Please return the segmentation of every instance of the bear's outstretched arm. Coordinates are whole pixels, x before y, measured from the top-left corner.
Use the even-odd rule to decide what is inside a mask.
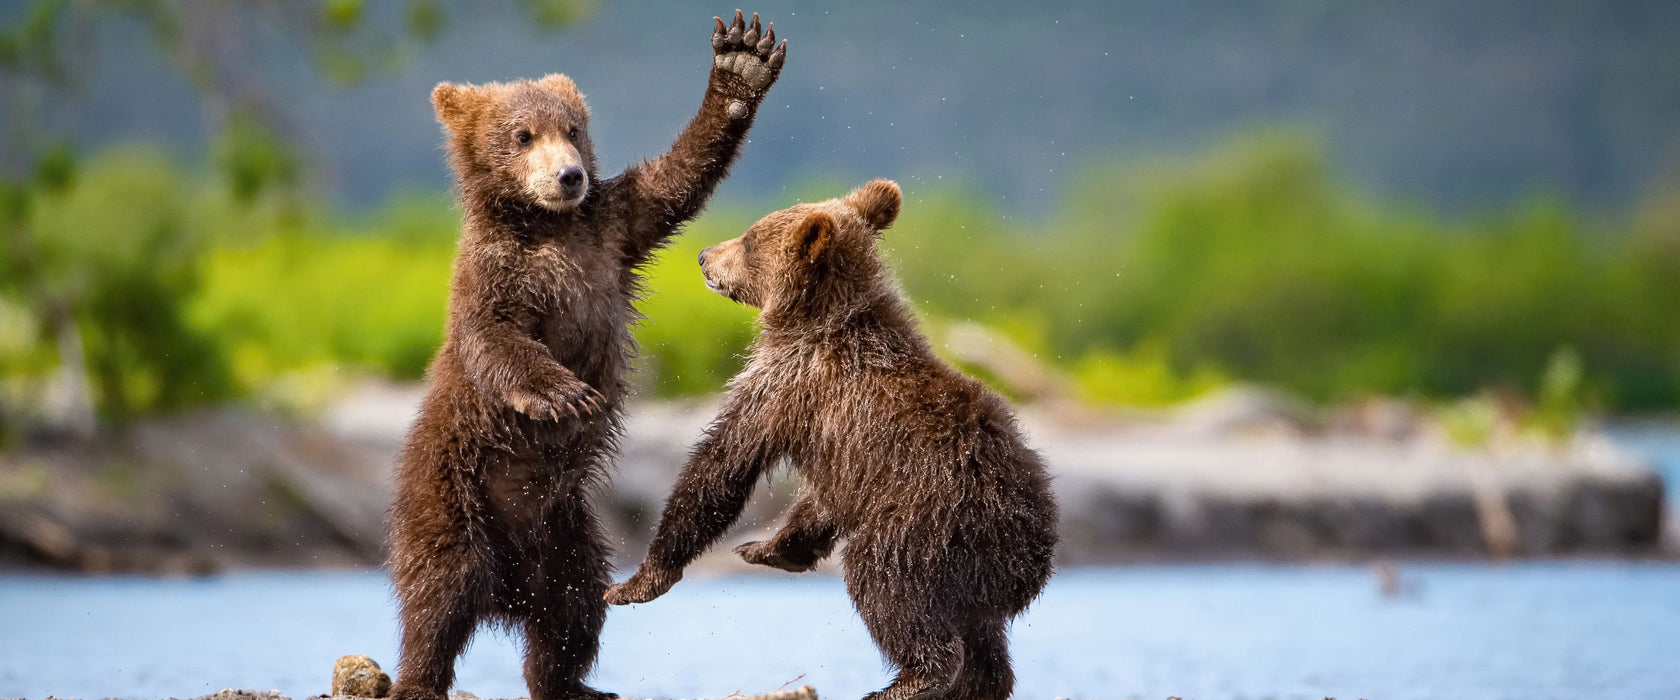
[[[629,168],[622,176],[628,198],[627,213],[631,219],[627,253],[632,260],[641,261],[675,232],[677,227],[698,215],[735,160],[761,102],[778,76],[786,56],[786,41],[777,47],[773,27],[763,30],[755,13],[749,27],[738,10],[734,21],[727,29],[719,18],[713,36],[714,62],[703,104],[667,153]]]
[[[746,542],[733,550],[749,563],[771,567],[797,573],[811,570],[832,552],[839,534],[839,527],[827,514],[813,493],[804,490],[790,509],[785,523],[768,541]]]
[[[454,289],[455,305],[451,313],[452,332],[465,374],[481,391],[506,402],[525,415],[541,420],[559,420],[564,413],[576,417],[598,412],[606,401],[597,391],[554,358],[547,347],[532,334],[537,322],[534,311],[514,299],[511,291],[472,281],[477,277],[489,279],[517,279],[509,276],[475,275],[474,261],[467,261]]]
[[[707,437],[698,445],[680,474],[672,493],[666,502],[659,526],[643,563],[631,578],[609,589],[604,597],[608,602],[617,605],[646,602],[662,595],[681,578],[682,570],[721,537],[738,518],[760,475],[774,463],[776,456],[760,438],[765,432],[746,427],[745,422],[721,418],[708,431]]]

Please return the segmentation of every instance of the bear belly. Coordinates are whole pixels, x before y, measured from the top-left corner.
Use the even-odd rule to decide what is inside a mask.
[[[602,463],[599,456],[574,454],[583,451],[599,452],[584,445],[576,445],[570,450],[557,447],[521,449],[500,459],[490,460],[483,468],[483,491],[491,519],[517,542],[540,531],[540,524],[555,501],[582,499],[585,485],[598,476],[590,466]]]

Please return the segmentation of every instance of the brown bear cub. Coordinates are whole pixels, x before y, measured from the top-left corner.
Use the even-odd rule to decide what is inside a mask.
[[[584,98],[567,76],[481,85],[439,84],[431,95],[459,184],[464,223],[454,270],[444,343],[428,370],[429,388],[401,454],[390,515],[391,571],[403,627],[399,671],[392,695],[400,700],[441,699],[453,683],[455,661],[480,623],[488,620],[520,630],[526,635],[525,676],[532,700],[613,697],[583,685],[595,660],[606,608],[602,595],[611,582],[606,541],[588,499],[617,448],[627,368],[635,351],[629,330],[640,285],[638,270],[687,221],[697,214],[733,162],[766,92],[779,74],[786,52],[754,17],[749,27],[738,11],[731,27],[718,20],[712,40],[714,60],[702,106],[668,152],[604,180],[598,175]]]
[[[1014,687],[1006,636],[1008,622],[1038,596],[1052,572],[1056,509],[1043,461],[1025,442],[1006,401],[936,358],[876,250],[876,239],[900,212],[901,194],[894,182],[876,179],[842,199],[798,205],[762,218],[742,236],[705,250],[699,259],[708,287],[731,299],[759,308],[761,329],[745,369],[733,379],[724,405],[678,478],[644,562],[631,578],[606,592],[614,605],[649,601],[669,590],[687,566],[734,523],[760,476],[785,456],[802,476],[801,492],[783,527],[769,541],[744,543],[735,550],[748,562],[796,572],[812,569],[844,537],[843,567],[848,590],[873,639],[899,673],[891,686],[868,697],[879,700],[921,700],[941,697],[994,700],[1008,697]]]

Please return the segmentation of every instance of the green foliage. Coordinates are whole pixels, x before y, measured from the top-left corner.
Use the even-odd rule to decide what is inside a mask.
[[[309,223],[295,227],[277,224],[267,231],[246,232],[252,242],[223,244],[203,259],[204,286],[188,307],[195,326],[218,335],[241,386],[256,388],[288,373],[328,367],[341,372],[369,372],[417,380],[441,340],[457,217],[442,200],[411,200],[393,205],[367,222],[340,228]]]
[[[1541,378],[1537,402],[1527,418],[1528,427],[1545,438],[1555,441],[1566,439],[1572,435],[1578,426],[1587,403],[1582,395],[1583,369],[1579,355],[1572,348],[1563,348],[1554,353],[1548,362]]]
[[[274,134],[271,130],[255,119],[235,117],[217,138],[213,156],[239,203],[248,203],[277,186],[290,186],[296,184],[299,166],[294,155]]]
[[[1072,372],[1081,397],[1087,403],[1147,407],[1163,407],[1189,400],[1227,384],[1228,380],[1223,373],[1210,367],[1204,367],[1192,372],[1181,372],[1174,367],[1160,344],[1143,343],[1129,353],[1098,349],[1087,353],[1073,365]]]
[[[421,41],[429,43],[437,38],[442,32],[445,21],[445,15],[437,0],[410,0],[406,9],[405,24],[409,34]]]
[[[352,30],[361,22],[365,8],[362,0],[325,0],[321,6],[321,21],[326,29],[333,32],[348,32]]]
[[[54,75],[61,71],[60,59],[56,49],[55,34],[69,3],[64,0],[37,0],[29,9],[19,23],[6,30],[0,30],[0,68]]]
[[[699,250],[742,233],[751,220],[713,213],[692,226],[647,269],[648,294],[638,306],[646,317],[634,330],[643,355],[641,380],[660,396],[692,395],[720,392],[725,381],[741,368],[743,355],[754,334],[754,310],[721,297],[706,288],[696,262]]]
[[[1464,448],[1478,449],[1487,446],[1493,439],[1499,428],[1501,418],[1499,405],[1496,399],[1484,393],[1453,402],[1435,411],[1435,417],[1450,442]]]
[[[346,375],[368,373],[417,380],[441,342],[450,273],[459,219],[444,199],[412,198],[398,201],[359,222],[344,226],[245,227],[251,242],[223,244],[203,259],[204,281],[201,293],[188,305],[193,326],[218,335],[240,385],[257,390],[280,383],[279,392],[313,394],[310,384],[325,381],[319,373]],[[740,356],[752,335],[752,312],[705,289],[694,261],[700,248],[740,232],[743,226],[718,225],[716,215],[696,225],[648,269],[648,294],[639,307],[650,317],[634,329],[644,351],[644,381],[662,396],[716,392],[740,366]]]
[[[555,29],[568,26],[590,15],[595,9],[595,0],[520,0],[538,26],[550,29]]]
[[[186,300],[198,289],[197,262],[208,244],[204,229],[192,225],[188,193],[170,164],[154,151],[117,151],[93,162],[75,180],[63,179],[59,190],[43,187],[30,191],[25,209],[9,224],[7,257],[13,264],[12,282],[0,288],[8,297],[14,326],[45,330],[66,313],[79,333],[97,404],[105,415],[117,418],[224,398],[230,391],[224,364],[213,337],[189,326],[183,315]],[[35,376],[44,369],[37,358],[5,364],[7,378]],[[20,356],[42,358],[42,350],[28,349]]]
[[[1336,187],[1310,142],[1287,134],[1245,137],[1196,161],[1087,171],[1056,216],[1041,224],[1011,220],[963,190],[910,187],[902,218],[882,239],[890,261],[916,306],[931,319],[974,320],[1003,334],[1072,381],[1079,396],[1090,402],[1153,406],[1179,402],[1236,379],[1278,385],[1323,401],[1396,393],[1443,401],[1442,423],[1455,441],[1479,445],[1500,429],[1500,409],[1526,394],[1519,427],[1550,437],[1568,435],[1589,405],[1625,410],[1674,409],[1680,388],[1680,216],[1668,196],[1657,197],[1628,234],[1590,226],[1553,198],[1464,221],[1444,221],[1422,212],[1373,204]],[[154,152],[118,151],[82,164],[67,155],[42,157],[32,185],[0,188],[0,220],[8,221],[0,252],[0,400],[16,406],[57,365],[49,323],[54,309],[72,309],[101,411],[116,418],[250,393],[308,398],[357,373],[417,379],[440,343],[459,214],[442,195],[401,198],[361,217],[280,206],[250,190],[186,176]],[[693,259],[701,248],[734,235],[782,201],[708,213],[651,264],[637,337],[644,350],[643,386],[661,396],[716,392],[739,367],[755,312],[705,290]],[[846,185],[826,185],[813,196],[838,195]]]
[[[8,118],[0,122],[0,362],[0,443],[19,431],[17,416],[44,403],[57,372],[62,414],[49,419],[80,427],[92,424],[90,401],[108,419],[172,410],[269,386],[331,364],[416,378],[436,344],[453,226],[413,248],[385,234],[385,225],[403,226],[401,215],[379,224],[380,231],[344,234],[301,206],[303,162],[278,127],[285,96],[263,94],[262,71],[248,63],[271,53],[243,51],[257,36],[292,41],[314,54],[323,77],[345,84],[397,67],[440,34],[448,20],[436,0],[411,0],[394,37],[388,22],[373,22],[363,0],[281,3],[256,14],[223,2],[169,3],[152,0],[33,0],[13,25],[0,28],[0,98]],[[72,143],[53,138],[59,126],[42,108],[68,96],[88,76],[77,75],[99,22],[119,15],[146,28],[154,50],[203,96],[216,133],[210,150],[216,181],[189,178],[156,152],[122,150],[99,157],[82,173]],[[527,2],[528,10],[550,29],[577,20],[593,7],[585,0]],[[209,35],[218,41],[189,43]]]
[[[974,318],[1005,329],[1016,317],[1040,318],[1047,346],[1087,384],[1087,394],[1148,402],[1125,391],[1091,391],[1090,382],[1109,381],[1120,357],[1158,357],[1180,379],[1220,375],[1287,387],[1314,399],[1336,401],[1373,393],[1455,397],[1494,387],[1536,395],[1558,348],[1576,348],[1582,391],[1623,409],[1671,409],[1680,403],[1679,265],[1674,264],[1675,217],[1653,220],[1638,238],[1586,226],[1559,201],[1545,198],[1469,222],[1443,222],[1421,212],[1373,205],[1336,187],[1311,142],[1290,134],[1246,135],[1196,161],[1090,171],[1076,183],[1063,211],[1045,227],[1006,226],[997,215],[959,195],[911,195],[904,229],[887,233],[906,286],[932,315]],[[1667,257],[1642,252],[1665,248]]]

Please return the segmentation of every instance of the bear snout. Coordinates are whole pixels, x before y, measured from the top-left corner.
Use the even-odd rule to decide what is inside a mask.
[[[573,165],[562,168],[557,175],[563,196],[568,199],[576,198],[585,185],[586,177],[584,169],[579,166]]]
[[[704,266],[709,253],[712,249],[709,247],[700,251],[698,258],[698,265]]]

